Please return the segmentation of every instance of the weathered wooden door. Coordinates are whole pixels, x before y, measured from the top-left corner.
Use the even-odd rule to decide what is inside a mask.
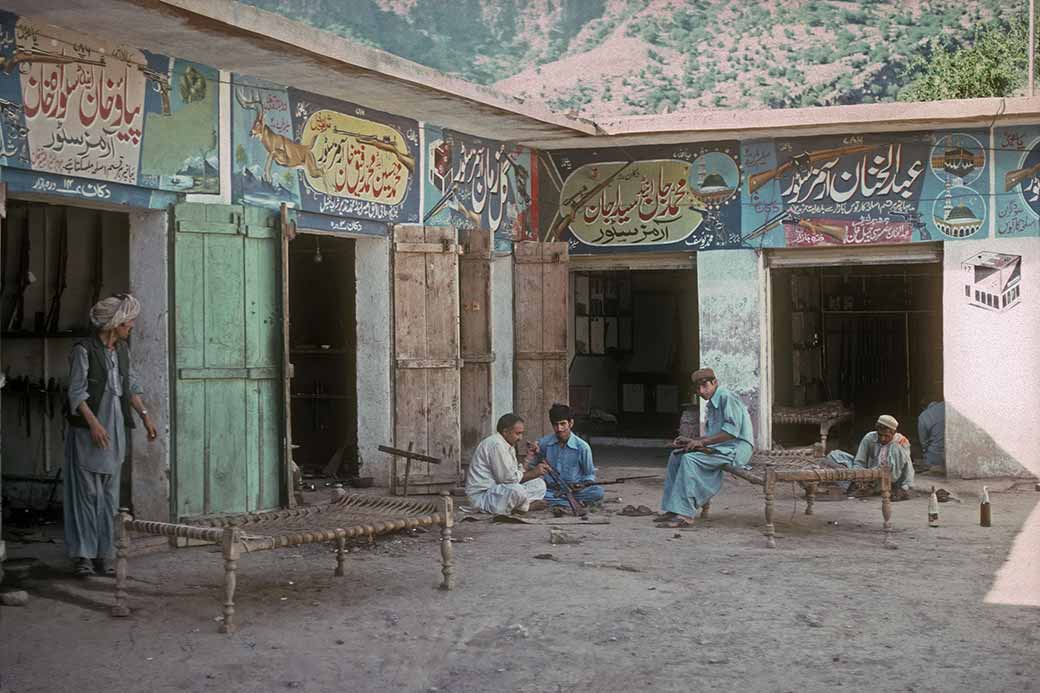
[[[568,403],[567,345],[568,295],[568,252],[566,243],[519,242],[514,245],[515,381],[515,412],[525,419],[526,439],[531,440],[551,432],[547,410],[555,402]]]
[[[280,267],[281,244],[275,216],[259,209],[220,205],[182,204],[175,207],[174,272],[174,461],[173,512],[174,518],[269,509],[280,505],[284,490],[283,441]]]
[[[461,457],[463,464],[468,462],[474,449],[482,439],[493,432],[492,409],[491,370],[495,358],[491,341],[491,296],[490,291],[492,248],[492,236],[489,231],[478,229],[462,233],[463,253],[460,259],[459,277],[461,310],[460,325],[462,365],[461,374]]]
[[[423,486],[457,484],[460,468],[460,342],[458,272],[459,247],[454,229],[413,225],[395,226],[393,267],[395,375],[395,446],[402,449],[412,446],[414,451],[443,459],[440,465],[413,463],[409,487],[421,493]],[[395,490],[403,481],[403,470],[390,481]]]

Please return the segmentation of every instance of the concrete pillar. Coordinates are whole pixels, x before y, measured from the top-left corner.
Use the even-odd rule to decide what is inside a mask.
[[[492,367],[491,379],[492,389],[492,426],[504,414],[512,412],[514,407],[514,308],[513,259],[511,254],[495,255],[491,269],[491,295],[492,317],[491,333],[492,347],[496,357]]]
[[[377,450],[377,446],[392,444],[394,427],[393,412],[393,393],[391,385],[392,344],[391,335],[392,318],[389,240],[384,238],[365,238],[356,240],[356,259],[357,373],[358,450],[362,461],[361,475],[374,477],[376,485],[389,487],[390,471],[387,456]]]
[[[739,249],[704,252],[697,255],[697,270],[699,305],[700,366],[714,368],[720,383],[741,397],[748,407],[754,429],[756,447],[768,447],[768,427],[764,421],[767,407],[763,406],[762,363],[762,340],[764,335],[765,309],[763,286],[765,271],[760,257],[755,251]]]
[[[149,442],[144,428],[138,423],[131,436],[132,462],[131,496],[134,514],[143,519],[163,521],[170,519],[171,390],[170,385],[169,300],[168,213],[161,210],[135,210],[130,213],[129,224],[130,256],[129,260],[130,290],[142,303],[142,311],[136,322],[132,339],[133,355],[139,380],[144,392],[143,400],[160,433],[157,440]]]

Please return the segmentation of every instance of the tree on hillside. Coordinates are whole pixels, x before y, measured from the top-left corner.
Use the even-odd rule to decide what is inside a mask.
[[[897,97],[902,101],[919,101],[1012,96],[1027,83],[1028,62],[1027,57],[1028,27],[1027,20],[1019,19],[1008,24],[994,24],[981,31],[977,31],[971,45],[957,47],[946,44],[937,39],[932,42],[930,56],[912,61],[903,76],[913,80]]]

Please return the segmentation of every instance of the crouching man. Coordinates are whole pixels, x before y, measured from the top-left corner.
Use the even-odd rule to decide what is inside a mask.
[[[516,454],[515,445],[524,438],[524,419],[510,412],[498,420],[495,433],[481,441],[473,453],[466,480],[466,491],[470,504],[484,512],[498,514],[523,513],[528,511],[546,509],[547,503],[544,499],[547,487],[541,476],[548,473],[548,464],[542,461],[528,470],[522,469]],[[534,449],[528,456],[533,457]]]
[[[554,433],[545,436],[538,441],[539,459],[544,459],[553,468],[564,483],[578,489],[574,494],[576,500],[585,505],[594,504],[602,502],[604,495],[603,487],[595,484],[596,471],[590,446],[573,432],[574,419],[570,407],[564,404],[554,403],[548,412]],[[545,499],[554,508],[567,508],[568,503],[561,489],[556,487],[550,475],[543,479],[549,487]]]
[[[910,443],[905,436],[897,432],[898,422],[892,415],[880,415],[873,430],[865,434],[861,441],[855,456],[847,452],[839,450],[832,451],[826,458],[830,463],[851,469],[858,468],[874,468],[887,463],[891,468],[892,492],[892,501],[908,500],[914,479],[914,468],[911,460]]]

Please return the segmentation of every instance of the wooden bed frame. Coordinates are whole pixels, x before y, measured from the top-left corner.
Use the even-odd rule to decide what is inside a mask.
[[[454,588],[454,571],[451,533],[454,522],[453,502],[447,493],[442,493],[439,501],[416,500],[347,494],[342,488],[336,488],[329,502],[300,508],[229,516],[190,523],[171,523],[136,520],[123,508],[117,516],[115,524],[116,564],[115,604],[112,609],[112,616],[125,617],[131,613],[127,603],[127,567],[131,531],[220,544],[223,548],[224,576],[223,620],[219,631],[229,633],[236,631],[234,599],[238,561],[243,553],[283,548],[314,543],[337,542],[335,576],[343,577],[347,540],[394,533],[402,530],[437,525],[441,527],[440,549],[442,565],[441,589],[450,590]]]

